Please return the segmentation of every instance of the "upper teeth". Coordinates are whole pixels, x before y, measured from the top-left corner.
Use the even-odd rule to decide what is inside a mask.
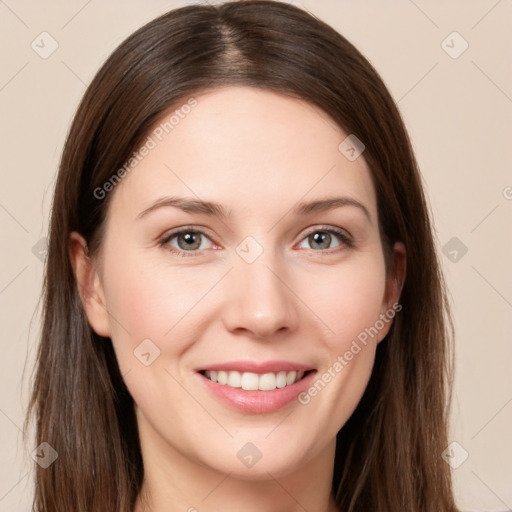
[[[241,373],[237,371],[206,371],[205,376],[214,382],[236,388],[241,388],[245,390],[260,390],[269,391],[290,385],[301,379],[304,375],[305,371],[296,371],[272,373],[259,374],[248,372]]]

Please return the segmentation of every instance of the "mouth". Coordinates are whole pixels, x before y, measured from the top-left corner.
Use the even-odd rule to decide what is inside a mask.
[[[310,386],[317,370],[300,365],[290,364],[254,365],[244,363],[236,370],[225,365],[195,371],[205,389],[211,396],[230,408],[246,413],[262,414],[275,412],[286,406],[299,403],[297,399],[298,395]],[[247,369],[254,371],[243,371]]]
[[[218,384],[247,391],[272,391],[292,386],[306,377],[316,370],[297,370],[261,373],[232,371],[226,370],[200,370],[199,373],[209,380]]]

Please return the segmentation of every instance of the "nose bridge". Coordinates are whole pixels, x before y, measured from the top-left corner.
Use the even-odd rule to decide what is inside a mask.
[[[279,258],[278,252],[270,249],[264,249],[262,245],[258,247],[255,240],[246,239],[240,243],[236,250],[237,254],[234,259],[234,267],[225,291],[228,295],[224,315],[226,326],[229,330],[244,329],[250,331],[255,337],[267,337],[284,328],[294,329],[296,318],[296,307],[293,301],[293,295],[284,283],[287,281],[283,263]]]

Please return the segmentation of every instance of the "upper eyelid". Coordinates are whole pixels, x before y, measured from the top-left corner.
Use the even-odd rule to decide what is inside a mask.
[[[307,236],[312,233],[319,231],[332,231],[336,234],[340,234],[336,232],[340,231],[346,233],[346,236],[352,239],[353,238],[350,232],[344,228],[332,226],[324,225],[315,225],[308,228],[306,228],[306,232],[304,236]]]
[[[211,237],[205,229],[206,228],[199,228],[190,226],[184,226],[171,231],[165,234],[160,237],[161,240],[169,240],[182,233],[192,232],[199,233],[207,237],[211,240]]]

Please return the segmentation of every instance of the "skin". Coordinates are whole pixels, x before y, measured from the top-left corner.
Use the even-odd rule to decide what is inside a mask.
[[[135,402],[146,476],[135,511],[291,512],[309,510],[332,512],[337,511],[331,492],[336,435],[358,404],[371,375],[377,343],[385,337],[391,325],[390,320],[306,406],[295,401],[272,413],[245,413],[229,408],[209,393],[194,368],[234,360],[287,360],[312,365],[320,375],[351,347],[352,341],[398,301],[405,273],[405,249],[401,243],[394,244],[394,271],[386,275],[378,224],[376,196],[364,155],[350,162],[337,148],[347,136],[326,113],[307,103],[271,92],[244,87],[227,87],[196,96],[198,104],[111,192],[106,234],[98,257],[86,258],[84,239],[76,232],[70,236],[70,254],[90,325],[97,333],[112,340],[122,373]],[[224,219],[185,211],[169,206],[156,209],[141,218],[136,217],[165,194],[219,202],[232,213]],[[297,203],[335,195],[353,198],[368,208],[369,219],[361,209],[350,205],[300,216],[291,211]],[[186,253],[183,237],[175,237],[164,246],[158,240],[183,225],[206,232],[199,249],[186,258],[172,253],[169,246]],[[263,247],[263,252],[252,264],[242,259],[235,249],[249,235]],[[161,353],[148,367],[133,355],[138,345],[149,337]],[[307,235],[337,227],[352,238],[352,248],[334,235],[320,247]],[[256,445],[263,456],[252,468],[245,467],[236,454],[248,441]]]

